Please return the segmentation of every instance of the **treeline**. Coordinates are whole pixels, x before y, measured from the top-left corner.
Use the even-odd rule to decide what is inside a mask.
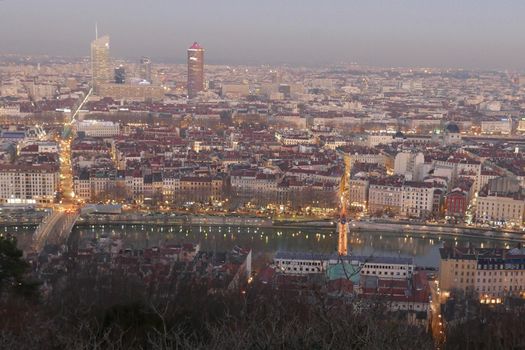
[[[175,298],[160,302],[149,300],[133,300],[126,291],[120,301],[114,290],[98,304],[88,294],[90,290],[73,292],[61,299],[55,296],[46,302],[15,298],[2,302],[0,348],[11,349],[170,349],[376,349],[429,349],[433,347],[432,340],[424,328],[407,325],[406,320],[398,320],[379,303],[375,307],[360,311],[351,305],[328,305],[321,296],[317,302],[300,298],[295,299],[279,293],[256,293],[252,289],[244,299],[241,295],[208,294],[205,288],[181,288]]]
[[[387,305],[380,300],[367,304],[339,302],[314,289],[297,295],[274,290],[256,283],[244,291],[210,293],[206,283],[181,283],[179,276],[173,276],[159,289],[123,275],[106,273],[92,266],[78,266],[72,258],[64,269],[47,283],[38,285],[27,277],[27,265],[22,260],[14,240],[2,237],[0,241],[0,349],[40,349],[44,350],[67,349],[164,349],[216,349],[220,350],[263,349],[433,349],[435,345],[427,329],[407,323],[405,317],[387,311]],[[452,349],[518,349],[523,338],[523,316],[519,314],[498,314],[488,311],[480,318],[448,329],[445,347]]]
[[[0,303],[0,349],[40,349],[44,350],[65,349],[271,349],[399,349],[432,348],[432,341],[425,329],[407,324],[405,319],[399,320],[379,302],[370,308],[362,309],[351,304],[333,303],[322,294],[313,291],[300,297],[272,290],[256,284],[242,291],[210,293],[207,283],[185,283],[186,278],[173,275],[158,288],[137,279],[102,271],[91,264],[87,266],[80,265],[73,259],[66,258],[67,263],[49,282],[32,289],[18,287],[19,283],[35,286],[33,282],[26,282],[28,265],[23,262],[15,240],[0,237],[0,258],[8,255],[9,259],[0,259],[0,272],[9,271],[1,275],[2,296]]]

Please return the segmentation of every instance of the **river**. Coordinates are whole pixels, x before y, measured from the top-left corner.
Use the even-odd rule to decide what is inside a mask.
[[[203,250],[228,250],[236,245],[251,248],[256,256],[263,256],[270,257],[275,251],[280,250],[332,253],[337,247],[337,234],[328,230],[308,229],[283,229],[248,227],[232,225],[216,226],[189,226],[117,225],[95,225],[91,226],[76,226],[72,234],[79,239],[79,247],[89,246],[93,240],[106,236],[124,239],[124,247],[141,248],[155,246],[165,243],[200,243]],[[442,237],[426,234],[411,234],[368,232],[350,232],[349,239],[352,253],[357,255],[374,256],[391,256],[414,257],[416,264],[423,266],[437,267],[439,263],[439,249],[445,243],[460,246],[489,247],[508,247],[507,243],[493,241],[485,239]],[[11,233],[17,237],[20,248],[25,249],[30,245],[33,228],[29,227],[4,227],[0,232]]]

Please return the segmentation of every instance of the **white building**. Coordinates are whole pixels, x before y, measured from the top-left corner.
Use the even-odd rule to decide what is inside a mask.
[[[73,183],[73,190],[76,198],[83,201],[87,201],[91,200],[92,196],[91,189],[91,184],[89,176],[89,174],[83,175],[85,174],[81,174],[80,176],[74,178]]]
[[[378,145],[383,144],[385,145],[390,144],[394,141],[393,136],[392,134],[380,133],[382,134],[371,134],[367,135],[367,139],[366,144],[367,147],[374,147]]]
[[[342,258],[356,268],[352,269],[359,272],[360,276],[376,276],[383,279],[405,279],[410,278],[415,270],[415,265],[412,258],[390,257],[358,256],[349,256]],[[315,253],[297,252],[288,252],[278,251],[275,255],[273,261],[276,267],[281,273],[293,275],[303,275],[323,273],[327,273],[330,266],[336,265],[341,263],[341,257],[338,255],[331,255]]]
[[[39,142],[38,145],[38,153],[58,153],[58,144],[55,142]]]
[[[282,144],[287,146],[296,145],[312,145],[317,144],[317,139],[312,135],[304,133],[290,133],[276,132],[275,135],[276,140]]]
[[[329,256],[324,254],[296,252],[284,252],[278,251],[275,255],[273,260],[276,267],[282,273],[293,275],[302,275],[324,273],[327,271],[329,262]]]
[[[434,206],[434,193],[435,189],[432,184],[426,183],[415,183],[403,186],[403,190],[401,206],[401,214],[410,217],[422,217],[428,215],[433,212]]]
[[[358,257],[360,268],[360,272],[361,276],[376,276],[382,279],[406,279],[412,276],[415,270],[415,264],[411,258],[385,257]]]
[[[373,214],[384,211],[387,211],[398,214],[401,212],[401,206],[403,193],[402,192],[402,188],[400,185],[384,184],[369,184],[368,211]]]
[[[435,188],[433,184],[421,182],[413,182],[399,183],[382,183],[370,184],[369,189],[368,211],[371,213],[377,213],[383,211],[388,211],[394,214],[399,214],[408,217],[422,217],[427,216],[433,212],[434,206],[434,194]]]
[[[365,208],[367,207],[369,186],[369,181],[365,179],[349,179],[349,190],[348,188],[349,195],[349,199],[351,207]]]
[[[418,181],[422,180],[421,173],[421,168],[425,161],[424,155],[420,152],[416,153],[408,152],[401,152],[396,155],[394,163],[394,175],[403,175],[407,180],[412,181]]]
[[[359,153],[355,152],[357,153],[350,154],[350,164],[352,167],[354,163],[359,163],[376,164],[384,166],[386,166],[387,160],[385,155],[378,152],[363,153]]]
[[[231,187],[238,190],[257,192],[277,192],[278,178],[275,174],[271,174],[259,173],[254,170],[241,170],[239,171],[232,172],[230,180],[231,182]]]
[[[347,145],[348,143],[345,139],[339,138],[331,138],[329,139],[324,141],[323,147],[327,149],[335,150],[336,149],[339,147],[342,147]]]
[[[4,203],[10,200],[15,200],[40,203],[52,203],[56,196],[59,185],[59,170],[57,166],[53,165],[18,165],[4,164],[0,166],[0,202]]]
[[[20,111],[20,105],[18,104],[1,104],[0,107],[0,116],[9,116],[18,117],[22,115]]]
[[[499,120],[486,120],[481,122],[481,132],[485,134],[511,134],[512,130],[512,118],[503,118]]]
[[[518,197],[488,195],[486,196],[480,196],[477,198],[476,217],[478,222],[487,223],[500,226],[502,225],[521,226],[523,221],[525,209],[525,199]]]
[[[76,132],[83,132],[86,136],[93,137],[113,137],[119,135],[120,129],[120,124],[109,121],[89,120],[85,120],[76,123]]]

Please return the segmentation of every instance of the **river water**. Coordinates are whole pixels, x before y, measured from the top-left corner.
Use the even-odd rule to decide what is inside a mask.
[[[88,246],[94,241],[103,237],[123,238],[124,247],[137,248],[156,246],[165,243],[201,243],[201,249],[210,250],[229,250],[236,245],[253,249],[255,256],[271,258],[272,254],[278,250],[331,253],[335,251],[337,246],[337,235],[335,231],[323,229],[282,229],[247,227],[233,225],[215,226],[182,226],[122,225],[96,225],[92,226],[78,226],[74,228],[73,235],[78,235],[80,248]],[[412,234],[368,232],[350,232],[349,239],[352,253],[357,255],[374,256],[391,256],[414,257],[416,264],[423,266],[437,267],[439,263],[439,249],[445,243],[458,246],[489,247],[509,247],[505,242],[499,242],[483,239],[442,237],[426,234]],[[16,234],[20,248],[25,249],[30,246],[33,229],[29,228],[4,227],[0,232]]]

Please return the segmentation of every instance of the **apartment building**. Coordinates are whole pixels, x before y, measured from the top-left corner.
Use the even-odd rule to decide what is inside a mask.
[[[412,152],[401,152],[396,155],[394,163],[394,175],[403,175],[406,179],[411,180],[417,181],[421,179],[422,171],[422,166],[425,162],[425,158],[423,153],[419,152],[418,153]]]
[[[351,206],[355,207],[366,208],[368,200],[369,192],[369,181],[365,179],[349,179],[349,190],[348,188],[349,195],[349,201]]]
[[[408,217],[422,217],[430,215],[433,211],[434,207],[434,195],[435,189],[432,183],[424,183],[410,182],[412,183],[407,183],[402,187],[403,193],[401,197],[401,214]]]
[[[37,203],[54,203],[59,186],[59,170],[58,166],[51,164],[17,165],[19,164],[0,164],[0,202],[5,203],[10,200],[33,201]]]
[[[224,184],[223,178],[219,177],[203,176],[185,176],[180,178],[180,191],[187,193],[194,193],[198,198],[199,194],[203,196],[208,196],[219,197],[222,193],[222,191]]]
[[[504,226],[502,225],[515,226],[521,226],[523,222],[525,209],[525,199],[521,194],[497,195],[484,194],[481,192],[477,199],[476,214],[476,220],[481,223],[487,223],[493,225]]]
[[[512,295],[522,295],[525,291],[525,250],[517,248],[510,249],[488,248],[469,248],[448,247],[440,249],[439,282],[440,287],[445,293],[456,289],[464,291],[468,290],[475,291],[481,298],[492,297],[502,297]]]
[[[273,174],[267,174],[261,173],[251,169],[241,169],[243,170],[232,171],[230,179],[232,188],[237,190],[253,192],[253,191],[264,192],[276,192],[278,189],[278,179],[277,175]]]
[[[434,193],[436,189],[432,183],[418,182],[404,182],[398,177],[393,179],[384,179],[371,181],[369,189],[368,209],[370,213],[376,213],[384,211],[409,217],[424,217],[430,215],[434,209]]]

